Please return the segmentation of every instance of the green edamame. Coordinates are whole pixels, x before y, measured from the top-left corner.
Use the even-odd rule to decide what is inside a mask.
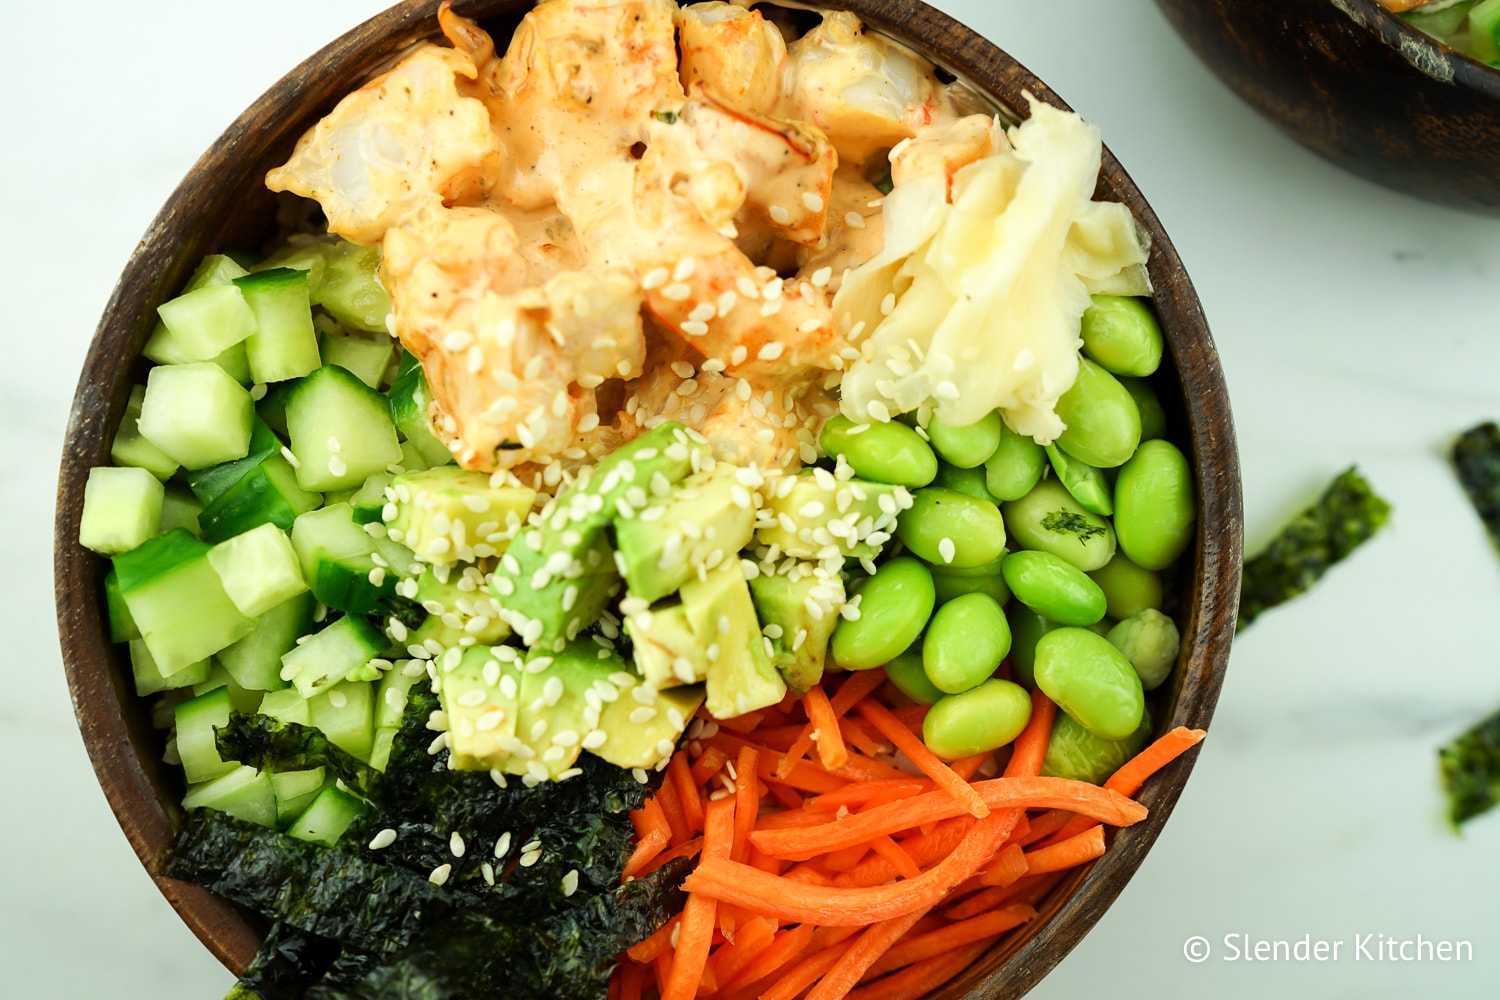
[[[835,415],[826,422],[819,439],[823,452],[831,457],[842,454],[857,476],[875,482],[920,487],[932,482],[938,471],[937,458],[932,449],[912,428],[895,421],[867,424],[855,424],[843,415]]]
[[[1047,461],[1044,451],[1031,437],[1017,433],[1007,427],[1003,427],[1000,442],[984,465],[987,490],[1000,502],[1016,500],[1027,495],[1038,483],[1045,469]]]
[[[955,491],[997,505],[1002,501],[988,490],[987,482],[984,466],[965,469],[941,463],[938,472],[931,485]]]
[[[1171,565],[1189,544],[1196,517],[1192,476],[1187,459],[1173,444],[1163,440],[1145,442],[1120,471],[1115,488],[1116,513],[1114,520],[1119,546],[1132,561],[1145,569],[1162,570]]]
[[[1012,674],[1016,681],[1029,688],[1035,687],[1034,674],[1035,647],[1041,637],[1053,630],[1063,627],[1057,623],[1050,621],[1019,601],[1013,601],[1007,607],[1006,611],[1012,634],[1012,644],[1009,656],[1009,662]]]
[[[929,487],[913,492],[913,506],[900,514],[895,533],[914,555],[938,567],[963,569],[983,565],[1001,555],[1005,547],[1005,523],[999,509],[993,504],[947,489]]]
[[[1122,465],[1136,451],[1141,435],[1140,417],[1132,396],[1110,373],[1086,358],[1080,358],[1079,372],[1073,386],[1059,398],[1055,411],[1066,427],[1055,443],[1072,456],[1097,468],[1112,468]]]
[[[1122,553],[1117,551],[1114,557],[1104,566],[1087,574],[1105,593],[1107,604],[1107,614],[1114,619],[1127,619],[1147,609],[1160,609],[1164,598],[1164,590],[1161,578],[1156,572],[1138,566]]]
[[[1144,748],[1149,741],[1152,729],[1149,711],[1143,713],[1141,725],[1129,736],[1121,740],[1106,740],[1095,735],[1064,712],[1057,713],[1049,739],[1041,771],[1042,775],[1102,784],[1120,767]]]
[[[1147,380],[1135,378],[1120,378],[1119,380],[1131,395],[1137,407],[1141,425],[1141,441],[1163,438],[1166,432],[1166,420],[1164,411],[1159,399]]]
[[[1031,550],[1022,550],[1008,556],[1002,564],[1002,575],[1016,598],[1047,618],[1064,625],[1083,627],[1095,624],[1105,615],[1107,601],[1103,592],[1083,571],[1051,553]]]
[[[1144,694],[1140,678],[1125,656],[1107,639],[1083,628],[1060,628],[1040,637],[1035,650],[1034,675],[1037,686],[1065,712],[1095,735],[1108,740],[1125,739],[1141,724],[1144,712]]]
[[[1180,647],[1180,633],[1174,621],[1158,610],[1148,609],[1119,622],[1110,630],[1107,637],[1112,644],[1122,652],[1140,677],[1143,688],[1148,691],[1160,686],[1169,676],[1177,658]]]
[[[972,468],[980,466],[994,453],[1001,439],[1002,431],[1002,421],[998,411],[993,411],[975,423],[962,426],[951,425],[936,417],[931,418],[926,428],[932,447],[943,460],[958,468]]]
[[[931,706],[923,721],[923,741],[936,755],[947,760],[954,760],[992,751],[1013,741],[1023,730],[1031,717],[1031,700],[1026,691],[1014,682],[993,678],[966,692],[945,696]]]
[[[1009,651],[1011,644],[1010,629],[1001,605],[988,595],[974,593],[955,598],[937,609],[928,625],[922,646],[923,668],[933,685],[946,693],[955,694],[973,688],[991,676]]]
[[[1072,457],[1055,444],[1046,446],[1045,451],[1058,480],[1079,505],[1090,512],[1106,517],[1113,513],[1112,487],[1104,472]]]
[[[1082,349],[1088,357],[1113,374],[1139,377],[1151,375],[1159,367],[1163,351],[1163,336],[1160,326],[1146,301],[1139,298],[1104,295],[1095,295],[1081,322]]]
[[[897,557],[880,566],[859,588],[859,616],[856,620],[840,619],[833,633],[829,646],[835,663],[847,670],[860,670],[881,666],[897,656],[917,639],[931,616],[935,603],[935,594],[931,574],[918,560],[907,557]]]
[[[968,594],[983,594],[987,595],[1003,606],[1010,601],[1011,593],[1002,576],[998,573],[988,576],[963,576],[934,572],[933,577],[937,605],[941,606],[958,597]]]
[[[1052,479],[1039,483],[1023,498],[1002,505],[1002,511],[1009,533],[1019,545],[1027,549],[1050,552],[1086,572],[1095,570],[1107,564],[1117,551],[1115,529],[1108,520],[1084,509],[1062,485]]]
[[[945,693],[933,686],[924,671],[921,644],[917,643],[884,665],[887,677],[894,686],[914,702],[923,705],[931,705],[943,697]]]

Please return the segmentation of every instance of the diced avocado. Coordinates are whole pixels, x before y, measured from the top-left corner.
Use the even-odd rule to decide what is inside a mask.
[[[688,620],[686,611],[679,602],[631,614],[626,617],[624,625],[634,644],[634,661],[645,682],[659,689],[706,681],[708,664],[704,651],[708,644],[699,640]]]
[[[573,766],[589,734],[598,728],[603,708],[622,699],[621,689],[635,686],[635,676],[629,673],[623,660],[615,655],[599,656],[600,648],[590,641],[574,641],[555,654],[530,655],[521,674],[515,735],[522,745],[504,768],[509,772],[523,775],[529,781],[556,780],[560,774]]]
[[[461,651],[451,650],[444,656],[456,658],[456,664],[444,659],[440,671],[440,700],[447,718],[448,741],[453,767],[461,769],[495,769],[505,767],[518,744],[516,730],[522,674],[513,648],[475,645]]]
[[[591,752],[608,762],[623,768],[654,768],[674,752],[677,742],[705,698],[703,686],[680,686],[665,690],[654,690],[648,682],[622,691],[618,699],[605,705],[597,729],[604,734],[603,742],[591,747]]]
[[[618,587],[620,578],[605,528],[613,517],[647,507],[652,483],[673,485],[705,463],[708,450],[681,425],[668,421],[606,456],[583,480],[561,494],[509,547],[494,575],[492,587],[502,606],[502,616],[531,649],[559,651],[587,624],[595,621]]]
[[[647,508],[616,520],[616,539],[628,593],[653,602],[679,589],[700,567],[711,567],[737,558],[737,553],[750,542],[754,529],[757,494],[735,480],[739,469],[723,461],[710,470],[690,476],[663,498],[656,498]]]
[[[687,620],[701,643],[707,662],[707,709],[716,718],[732,718],[780,702],[788,688],[773,663],[739,561],[732,561],[687,582],[681,590]]]
[[[823,673],[827,647],[846,597],[842,578],[812,563],[794,562],[784,571],[772,576],[761,574],[748,582],[756,611],[775,652],[774,661],[790,688],[800,694],[819,682]]]
[[[394,515],[385,521],[394,538],[399,531],[401,540],[420,559],[434,563],[460,561],[468,562],[502,553],[531,510],[536,491],[521,487],[491,487],[488,475],[451,465],[394,476],[386,495],[396,499],[384,512]]]
[[[817,559],[832,551],[851,558],[873,558],[893,533],[898,513],[911,505],[910,493],[903,487],[852,479],[839,481],[825,470],[817,469],[808,474],[783,478],[767,491],[765,508],[774,518],[774,524],[763,514],[755,538],[761,544],[778,546],[784,554],[801,559]]]

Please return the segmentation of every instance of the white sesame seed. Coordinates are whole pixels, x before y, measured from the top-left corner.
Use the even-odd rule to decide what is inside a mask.
[[[785,207],[773,204],[769,207],[768,212],[771,219],[776,223],[783,226],[788,225],[791,220],[790,212]]]
[[[542,855],[542,850],[538,849],[531,851],[522,854],[518,862],[521,867],[530,867],[536,863]]]
[[[951,564],[956,554],[956,548],[952,539],[948,537],[944,537],[939,542],[938,546],[939,552],[945,564]]]
[[[736,366],[744,363],[748,357],[748,349],[743,345],[738,345],[731,351],[730,360],[730,364]]]
[[[452,871],[452,867],[451,863],[445,863],[432,870],[428,878],[429,882],[440,887],[448,881]]]
[[[773,361],[781,357],[784,351],[784,345],[778,342],[772,342],[764,345],[757,353],[758,360]]]
[[[824,322],[817,317],[810,317],[799,324],[798,331],[805,333],[811,333],[821,328]]]
[[[480,867],[481,874],[487,884],[493,886],[496,882],[495,874],[493,866],[488,862],[483,862]]]
[[[390,846],[397,838],[397,831],[392,828],[385,828],[378,832],[369,843],[368,847],[372,850],[380,850]]]
[[[494,857],[498,859],[504,858],[510,850],[512,835],[508,830],[499,836],[493,849]]]
[[[808,211],[816,213],[824,210],[824,201],[822,197],[814,192],[803,192],[801,196],[801,201]]]
[[[450,836],[449,846],[451,854],[456,858],[462,858],[466,851],[466,845],[464,839],[458,831],[453,831]]]
[[[669,285],[662,289],[661,295],[665,298],[672,301],[683,301],[691,297],[692,293],[692,287],[684,283],[678,282]]]
[[[831,267],[826,266],[813,271],[809,278],[810,283],[816,287],[824,287],[830,283],[832,275],[832,271]]]
[[[666,284],[670,279],[670,273],[666,267],[658,267],[647,273],[642,280],[642,288],[646,290],[653,290]]]
[[[572,896],[577,890],[579,882],[579,873],[577,869],[571,869],[562,879],[562,892],[564,896]]]
[[[859,212],[851,211],[844,216],[844,221],[847,226],[854,229],[862,229],[866,227],[866,222],[864,217]]]
[[[708,328],[707,324],[699,320],[690,319],[682,322],[678,327],[684,335],[691,336],[702,336],[708,334]]]
[[[330,474],[337,477],[343,477],[348,471],[347,465],[343,459],[336,454],[330,456],[327,463],[327,467]]]
[[[684,282],[691,278],[695,272],[697,262],[694,257],[688,256],[683,258],[678,262],[673,270],[672,279],[678,282]]]

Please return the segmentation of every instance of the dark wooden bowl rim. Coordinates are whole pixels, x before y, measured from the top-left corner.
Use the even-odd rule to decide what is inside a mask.
[[[181,781],[157,761],[159,745],[132,690],[130,668],[121,650],[109,644],[102,606],[103,561],[77,545],[79,512],[89,468],[108,463],[108,445],[140,366],[139,356],[156,307],[180,286],[193,261],[235,241],[251,205],[264,198],[263,170],[283,160],[298,136],[332,107],[342,93],[413,42],[436,33],[437,0],[407,0],[355,28],[301,64],[244,113],[199,160],[147,230],[119,280],[92,341],[73,403],[59,478],[55,547],[55,587],[63,657],[81,733],[110,806],[141,862],[185,922],[227,967],[240,973],[259,945],[261,929],[233,906],[200,888],[159,876],[157,858],[172,839]],[[1209,330],[1194,290],[1157,217],[1111,153],[1105,149],[1100,195],[1127,204],[1152,237],[1150,272],[1179,381],[1165,402],[1186,418],[1185,445],[1198,477],[1201,502],[1189,584],[1183,588],[1184,659],[1158,727],[1207,727],[1222,682],[1236,617],[1241,557],[1240,481],[1228,397]],[[1150,784],[1140,797],[1150,810],[1149,819],[1116,835],[1105,858],[1073,874],[1041,907],[1043,918],[1008,939],[935,997],[1019,997],[1059,961],[1099,918],[1142,862],[1178,798],[1197,753],[1189,753]],[[1066,108],[1052,90],[983,37],[918,0],[843,0],[837,4],[974,84],[1018,118],[1025,118],[1023,91]],[[478,19],[516,16],[531,5],[525,0],[472,0],[455,6]]]

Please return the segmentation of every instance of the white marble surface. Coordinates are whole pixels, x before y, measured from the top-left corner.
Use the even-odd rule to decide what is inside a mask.
[[[1238,642],[1211,735],[1171,824],[1121,900],[1033,996],[1394,997],[1492,994],[1500,977],[1500,815],[1476,822],[1459,839],[1442,825],[1433,751],[1478,716],[1500,706],[1500,564],[1444,464],[1441,451],[1452,433],[1500,412],[1500,331],[1493,293],[1500,278],[1500,220],[1474,218],[1395,195],[1342,174],[1283,138],[1225,91],[1179,44],[1152,5],[1111,0],[945,0],[939,4],[1013,53],[1095,123],[1154,205],[1197,284],[1218,340],[1237,415],[1251,545],[1345,465],[1356,461],[1396,506],[1394,526],[1302,602],[1266,616]],[[255,5],[77,0],[67,5],[11,4],[0,72],[0,193],[0,318],[14,357],[0,372],[0,439],[10,464],[0,490],[12,532],[0,619],[12,640],[0,725],[0,994],[18,997],[129,997],[194,1000],[221,995],[232,981],[161,901],[116,828],[76,734],[51,621],[50,525],[60,441],[77,372],[96,319],[136,239],[193,160],[244,107],[302,57],[379,8],[381,0],[260,0]],[[1471,940],[1472,962],[1402,964],[1355,961],[1353,935],[1369,934]],[[1344,940],[1338,962],[1226,963],[1223,936],[1236,931],[1262,938]],[[1205,935],[1216,953],[1200,966],[1182,958],[1184,940]]]

